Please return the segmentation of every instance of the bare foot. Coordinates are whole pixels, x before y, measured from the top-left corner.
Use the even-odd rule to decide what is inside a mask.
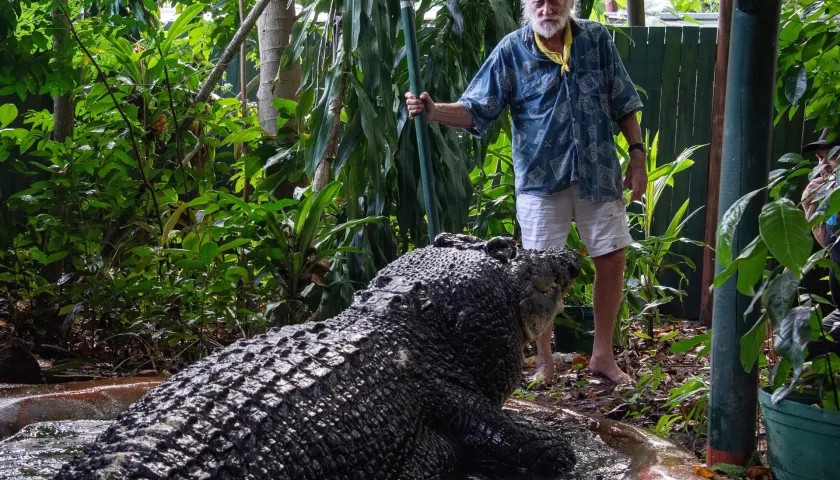
[[[541,383],[548,385],[554,384],[555,364],[553,357],[549,355],[547,359],[543,358],[541,355],[537,355],[535,374],[530,381],[538,380],[542,377]]]
[[[603,360],[593,356],[590,360],[588,370],[595,374],[608,378],[617,384],[630,384],[634,383],[632,378],[620,369],[613,358]]]

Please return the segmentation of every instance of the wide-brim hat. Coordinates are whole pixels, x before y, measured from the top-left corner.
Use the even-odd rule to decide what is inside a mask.
[[[840,136],[838,136],[836,132],[832,132],[830,128],[825,128],[821,134],[819,140],[805,145],[802,149],[803,153],[809,153],[817,150],[820,148],[832,148],[840,145]]]

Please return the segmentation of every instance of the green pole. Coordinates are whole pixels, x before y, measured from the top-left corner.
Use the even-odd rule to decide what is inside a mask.
[[[420,159],[421,179],[430,240],[432,243],[440,231],[436,201],[434,173],[432,169],[426,115],[422,114],[414,117],[414,120],[418,143],[418,151]],[[407,56],[410,87],[413,94],[419,97],[423,90],[421,84],[417,45],[415,31],[414,12],[411,0],[401,0],[400,4]]]
[[[742,196],[767,184],[771,158],[771,144],[781,0],[735,0],[733,9],[723,132],[718,219],[719,223],[727,209]],[[755,430],[757,417],[758,372],[756,367],[749,373],[745,372],[740,361],[740,339],[757,320],[757,308],[748,318],[743,315],[752,299],[737,292],[735,275],[715,291],[713,302],[711,380],[708,429],[707,464],[727,463],[744,466],[756,448]],[[759,194],[760,200],[753,200],[745,211],[732,243],[733,259],[758,233],[758,215],[768,196]],[[716,269],[719,274],[723,267],[718,263]]]

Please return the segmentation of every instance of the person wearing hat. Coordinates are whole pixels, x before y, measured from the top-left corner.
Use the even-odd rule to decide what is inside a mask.
[[[827,127],[822,133],[818,141],[807,144],[803,148],[803,154],[814,154],[817,158],[819,165],[823,167],[804,189],[802,197],[802,206],[808,219],[814,216],[820,202],[817,193],[824,184],[833,189],[837,184],[836,172],[840,157],[840,142],[840,136]],[[822,342],[809,342],[809,358],[821,353],[828,349],[839,352],[838,347],[840,340],[840,282],[833,267],[829,272],[829,284],[831,295],[835,308],[830,314],[825,316],[823,322],[824,331],[834,339],[834,346],[826,345]],[[838,221],[838,214],[834,214],[825,221],[812,227],[813,236],[822,247],[832,246],[829,253],[830,260],[840,266],[840,243],[837,238],[840,233],[840,221]]]

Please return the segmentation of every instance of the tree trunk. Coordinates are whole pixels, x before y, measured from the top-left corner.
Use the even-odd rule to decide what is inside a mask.
[[[300,65],[297,61],[292,68],[279,71],[280,61],[285,48],[289,45],[295,20],[295,14],[292,2],[285,0],[271,0],[257,22],[260,59],[260,84],[257,95],[258,103],[258,118],[262,129],[273,135],[277,129],[276,121],[277,113],[273,103],[274,98],[297,99],[297,91],[300,85]]]
[[[627,9],[628,25],[632,27],[637,26],[645,26],[645,5],[644,0],[627,0]]]
[[[72,91],[54,96],[54,124],[53,139],[58,142],[64,142],[66,138],[72,137],[74,124],[74,111],[72,103]],[[66,48],[66,43],[68,36],[69,26],[66,18],[60,9],[56,8],[51,13],[54,24],[56,26],[52,40],[53,49],[58,57],[62,56],[61,48]],[[67,4],[67,0],[62,0],[62,3]]]
[[[233,56],[247,36],[250,30],[255,24],[270,2],[270,0],[257,0],[254,6],[245,18],[235,34],[220,56],[216,65],[202,85],[199,91],[194,97],[192,102],[193,106],[206,101],[217,85],[217,83],[228,66]],[[194,116],[188,116],[181,121],[180,130],[185,130],[194,120]]]
[[[723,132],[730,38],[733,0],[720,0],[717,36],[717,49],[715,67],[708,168],[708,190],[706,196],[706,226],[704,241],[710,247],[704,249],[701,283],[701,296],[700,319],[706,327],[712,327],[713,305],[713,293],[708,290],[713,283],[715,274],[715,262],[714,251],[716,239],[716,228],[709,227],[717,224],[720,186],[720,172],[722,157]]]

